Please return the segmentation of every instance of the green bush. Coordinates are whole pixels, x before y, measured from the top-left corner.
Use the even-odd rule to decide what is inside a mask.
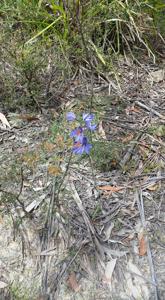
[[[121,158],[123,146],[121,143],[117,142],[96,141],[93,146],[94,146],[91,152],[91,156],[94,164],[94,167],[102,172],[106,172],[111,171],[114,169],[118,169],[120,167],[119,164]]]
[[[133,54],[134,45],[142,46],[147,49],[149,54],[153,54],[149,46],[150,42],[148,33],[150,32],[150,36],[156,33],[156,27],[163,28],[163,23],[161,16],[164,6],[163,1],[148,1],[136,0],[138,1],[104,0],[100,1],[96,0],[69,1],[19,0],[15,1],[9,0],[2,0],[0,10],[0,21],[1,27],[0,42],[2,46],[0,52],[1,58],[0,71],[0,75],[2,82],[1,96],[11,109],[23,105],[39,107],[41,103],[49,103],[55,94],[60,91],[62,86],[66,85],[75,72],[77,73],[81,67],[87,72],[94,68],[95,74],[109,70],[112,67],[114,58],[117,54],[129,51]],[[158,24],[159,19],[162,23]]]

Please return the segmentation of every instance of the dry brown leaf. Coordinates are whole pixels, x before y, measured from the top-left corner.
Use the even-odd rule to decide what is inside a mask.
[[[118,187],[112,186],[107,185],[105,186],[99,186],[98,189],[105,191],[117,192],[125,188],[123,187],[122,187],[116,186]]]
[[[79,79],[75,79],[72,83],[72,85],[76,87],[76,86],[80,85],[80,80]]]
[[[48,173],[51,175],[57,176],[57,175],[61,174],[61,168],[57,166],[53,165],[49,165],[48,168]]]
[[[57,135],[55,141],[56,145],[59,147],[63,147],[65,143],[64,144],[64,140],[63,136],[59,135]]]
[[[103,277],[103,282],[106,283],[110,284],[112,279],[112,275],[114,271],[117,259],[113,259],[107,263],[105,270],[104,279]]]
[[[78,292],[80,290],[80,286],[77,281],[75,272],[72,272],[72,274],[71,272],[67,281],[68,285],[74,292]]]
[[[147,247],[146,240],[143,233],[144,232],[140,233],[138,238],[139,240],[139,255],[142,256],[146,255],[147,251]]]
[[[23,115],[19,115],[19,119],[23,120],[24,121],[30,122],[39,120],[39,118],[37,116],[25,114]]]
[[[143,147],[143,145],[139,145],[139,151],[142,157],[147,155],[148,156],[149,155],[149,151],[148,146],[144,145]]]
[[[50,152],[54,150],[55,146],[54,144],[47,141],[46,140],[43,144],[44,150],[47,150],[45,151]]]
[[[141,112],[140,109],[136,108],[138,107],[132,106],[134,107],[131,107],[130,111],[132,112],[139,113]]]
[[[5,128],[7,127],[11,128],[11,127],[5,116],[5,115],[0,112],[0,120]]]
[[[153,184],[149,186],[146,188],[150,191],[155,191],[159,188],[159,184]]]
[[[34,152],[28,152],[24,154],[23,153],[22,160],[30,167],[35,167],[40,158],[38,153]]]
[[[126,237],[123,239],[122,238],[122,243],[127,244],[125,245],[129,245],[131,240],[133,240],[135,236],[135,235],[134,231],[133,233],[131,233]]]
[[[122,139],[122,142],[126,143],[130,141],[134,138],[134,135],[132,133]]]
[[[126,109],[126,113],[128,116],[130,112],[140,113],[140,110],[136,107],[133,105],[134,106],[127,107]]]
[[[104,139],[107,140],[105,132],[103,128],[103,125],[102,120],[99,124],[98,129],[99,136]]]

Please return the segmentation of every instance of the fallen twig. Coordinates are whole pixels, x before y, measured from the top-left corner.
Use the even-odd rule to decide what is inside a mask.
[[[84,208],[81,200],[78,194],[73,182],[71,182],[70,187],[71,185],[72,193],[73,197],[81,213],[85,223],[87,229],[91,240],[96,247],[97,251],[100,255],[103,260],[104,260],[104,250],[99,241],[97,237],[96,236],[95,228],[94,227],[91,223],[88,215]]]
[[[150,243],[148,238],[146,234],[145,239],[145,240],[147,247],[148,263],[149,261],[151,275],[152,281],[152,283],[154,287],[155,296],[155,300],[160,300],[158,288],[157,283],[156,276],[154,268],[153,259],[150,247]],[[140,190],[139,192],[137,189],[136,194],[136,199],[140,215],[141,219],[142,227],[143,225],[144,230],[146,229],[146,225],[144,209],[144,205],[142,191]]]
[[[134,142],[134,143],[131,144],[127,152],[123,158],[121,159],[120,163],[119,163],[122,168],[127,164],[131,157],[133,153],[133,151],[137,144],[137,142],[141,137],[143,133],[141,131],[137,136]]]
[[[136,105],[137,105],[142,108],[146,109],[147,111],[151,112],[162,119],[165,120],[165,116],[164,116],[158,112],[154,109],[147,106],[141,102],[139,101],[135,101]]]

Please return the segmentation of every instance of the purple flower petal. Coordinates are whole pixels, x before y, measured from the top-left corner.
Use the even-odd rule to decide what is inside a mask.
[[[74,147],[72,149],[73,153],[82,155],[85,151],[86,154],[89,154],[92,147],[92,146],[93,145],[89,144],[88,143],[87,137],[83,137],[81,142],[79,141],[75,142]]]
[[[83,137],[83,128],[82,127],[79,127],[75,128],[75,129],[71,131],[70,136],[70,137],[74,138],[75,141],[82,141]]]
[[[87,137],[84,136],[82,141],[82,145],[86,146],[88,143]]]
[[[68,112],[66,115],[67,122],[68,121],[74,121],[76,119],[76,115],[72,112]]]
[[[75,146],[75,148],[74,146],[72,150],[74,154],[78,154],[82,155],[84,151],[84,146],[80,146],[80,147]]]
[[[86,122],[86,127],[92,131],[96,130],[97,125],[95,124],[91,124],[91,122],[89,121]]]
[[[87,154],[89,154],[92,147],[92,145],[91,144],[87,144],[85,147],[85,149],[84,149]]]
[[[84,113],[83,114],[83,120],[86,122],[91,122],[94,118],[94,114]]]

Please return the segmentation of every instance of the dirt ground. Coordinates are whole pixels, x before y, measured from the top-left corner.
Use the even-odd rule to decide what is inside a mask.
[[[37,115],[31,119],[27,116],[9,112],[6,116],[11,128],[1,125],[0,130],[0,200],[0,299],[31,300],[69,300],[73,299],[106,300],[161,300],[165,299],[165,257],[164,253],[165,245],[165,60],[157,65],[147,62],[139,65],[129,60],[125,61],[121,59],[120,74],[119,78],[120,88],[113,79],[94,83],[93,111],[100,114],[96,138],[106,144],[117,145],[112,156],[106,157],[106,164],[98,168],[97,161],[93,162],[94,169],[88,159],[73,162],[68,169],[67,154],[60,162],[61,174],[49,167],[56,161],[56,146],[49,142],[50,132],[50,126],[58,115],[55,110],[45,110],[42,115]],[[81,83],[75,90],[71,100],[68,95],[67,110],[71,110],[76,102],[82,107],[87,107],[90,96],[90,89],[85,83]]]

